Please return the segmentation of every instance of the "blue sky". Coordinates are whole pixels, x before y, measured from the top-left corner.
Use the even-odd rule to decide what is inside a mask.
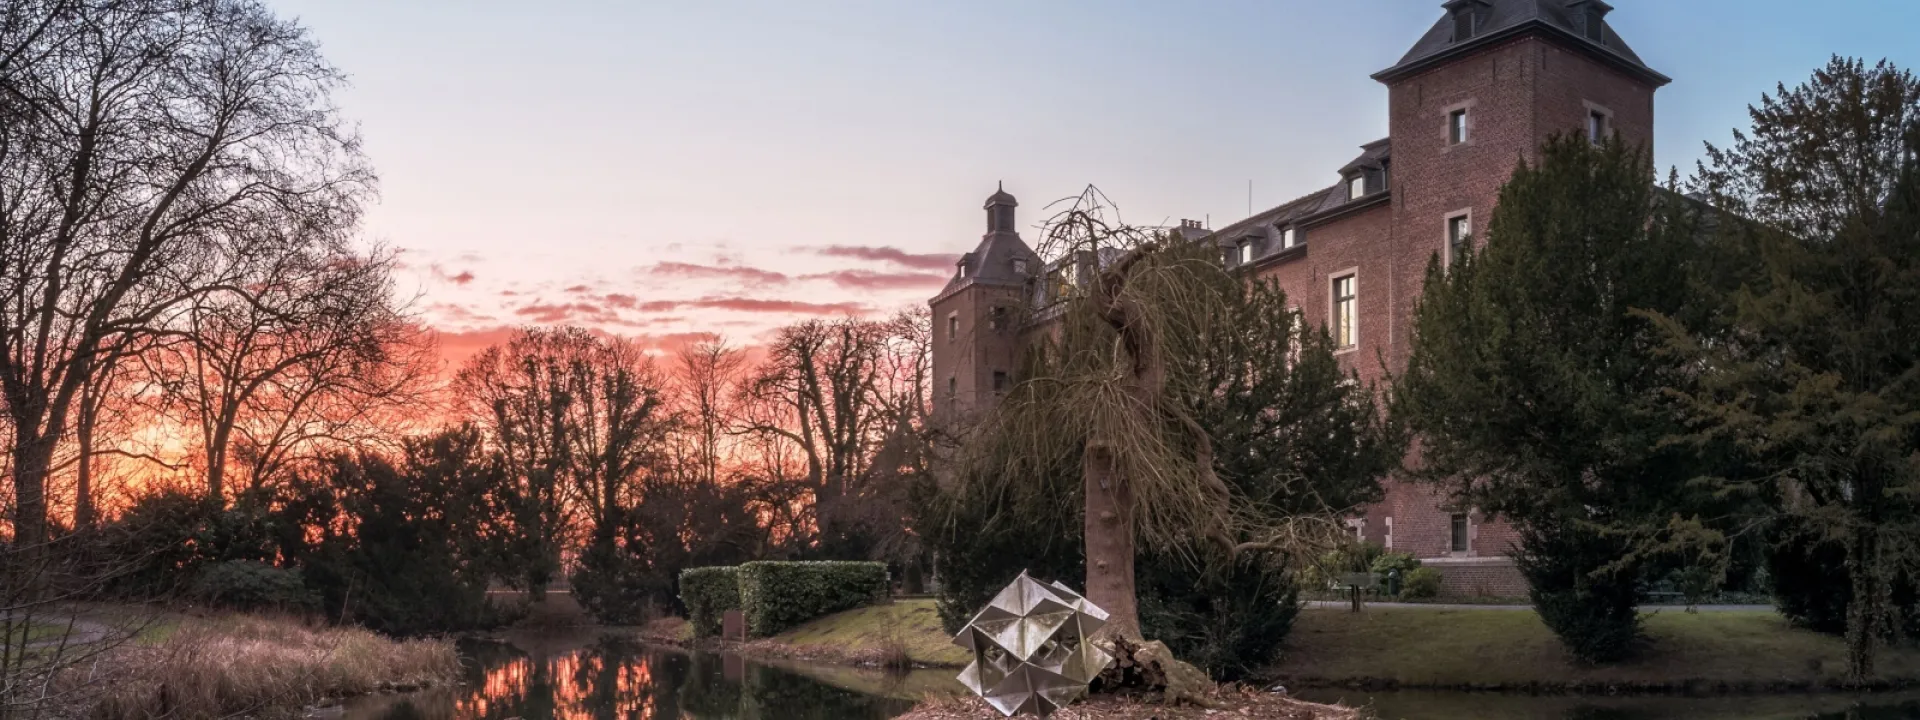
[[[808,314],[887,309],[925,300],[942,255],[970,250],[982,231],[981,202],[999,180],[1022,200],[1024,226],[1047,202],[1099,184],[1136,223],[1208,218],[1218,227],[1246,214],[1250,181],[1257,210],[1335,182],[1334,170],[1386,131],[1386,91],[1367,76],[1392,64],[1441,14],[1438,0],[1292,0],[1185,2],[846,0],[561,1],[427,0],[268,0],[280,13],[299,18],[354,83],[336,98],[359,125],[382,182],[382,199],[367,217],[368,237],[404,249],[429,317],[450,330],[479,333],[528,321],[573,321],[641,335],[717,332],[750,343],[773,324]],[[1912,0],[1616,0],[1610,22],[1649,64],[1676,80],[1657,95],[1656,163],[1690,170],[1704,141],[1721,142],[1746,121],[1745,107],[1780,82],[1796,83],[1836,53],[1920,68],[1920,3]],[[871,249],[826,254],[826,246]]]

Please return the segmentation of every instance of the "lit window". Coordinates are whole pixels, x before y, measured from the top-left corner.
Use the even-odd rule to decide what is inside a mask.
[[[1589,113],[1587,133],[1591,142],[1598,144],[1602,143],[1609,129],[1608,124],[1608,116],[1604,112],[1596,110]]]
[[[1467,142],[1469,136],[1468,113],[1467,109],[1459,109],[1451,112],[1449,116],[1449,140],[1452,145]]]
[[[1332,280],[1332,316],[1333,334],[1336,346],[1341,349],[1353,348],[1357,343],[1356,318],[1356,276],[1346,275]]]
[[[1239,264],[1244,265],[1251,264],[1254,257],[1254,247],[1252,241],[1244,241],[1239,246]]]
[[[1008,374],[1003,371],[994,371],[992,376],[993,390],[997,393],[1006,391],[1008,383]]]
[[[1282,248],[1292,248],[1297,244],[1296,229],[1289,227],[1282,231]]]
[[[1348,181],[1349,195],[1349,199],[1356,199],[1366,195],[1366,184],[1364,172],[1355,175]]]
[[[1467,215],[1460,215],[1447,219],[1448,258],[1450,263],[1458,259],[1471,242],[1471,233],[1470,220]]]
[[[1463,553],[1468,551],[1469,541],[1469,519],[1466,513],[1453,513],[1450,518],[1451,539],[1450,546],[1450,552]]]
[[[959,332],[959,321],[956,313],[949,314],[947,326],[949,340],[953,340],[957,339]]]

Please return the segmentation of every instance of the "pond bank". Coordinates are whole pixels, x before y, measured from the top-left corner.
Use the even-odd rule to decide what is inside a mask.
[[[1698,613],[1662,609],[1645,617],[1646,641],[1635,660],[1608,666],[1582,666],[1570,660],[1554,636],[1533,612],[1375,606],[1357,614],[1337,609],[1303,609],[1271,675],[1294,688],[1426,689],[1537,694],[1578,693],[1758,694],[1858,690],[1845,684],[1845,646],[1841,639],[1793,627],[1773,612],[1756,610]],[[1881,673],[1870,689],[1894,689],[1920,686],[1920,651],[1910,645],[1884,649],[1877,663]]]

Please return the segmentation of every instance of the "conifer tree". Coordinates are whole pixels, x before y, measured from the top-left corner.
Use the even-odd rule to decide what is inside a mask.
[[[1676,205],[1656,189],[1645,154],[1614,139],[1596,147],[1584,137],[1563,135],[1547,142],[1534,163],[1522,163],[1502,191],[1482,247],[1467,250],[1449,264],[1431,262],[1416,314],[1411,358],[1391,397],[1391,411],[1416,437],[1422,452],[1415,473],[1450,490],[1457,502],[1511,520],[1521,537],[1516,557],[1541,617],[1578,659],[1596,662],[1618,660],[1630,652],[1638,632],[1636,586],[1646,559],[1634,551],[1637,535],[1654,526],[1695,472],[1692,453],[1663,444],[1662,439],[1680,429],[1657,402],[1674,369],[1655,353],[1657,330],[1638,310],[1678,313],[1687,305],[1686,265],[1691,241]]]
[[[1780,89],[1751,110],[1752,133],[1737,133],[1731,148],[1711,148],[1698,176],[1699,192],[1727,214],[1705,245],[1713,262],[1703,265],[1699,280],[1714,291],[1711,313],[1690,319],[1658,314],[1678,366],[1692,370],[1676,393],[1691,424],[1686,438],[1698,445],[1717,443],[1738,452],[1736,470],[1707,477],[1705,484],[1719,494],[1762,498],[1766,509],[1753,523],[1786,531],[1773,551],[1844,557],[1850,676],[1857,682],[1872,678],[1876,640],[1895,630],[1894,591],[1920,559],[1920,380],[1920,79],[1883,62],[1871,68],[1860,61],[1836,58],[1803,85]]]

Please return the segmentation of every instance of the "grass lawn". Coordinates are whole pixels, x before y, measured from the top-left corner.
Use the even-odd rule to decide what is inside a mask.
[[[904,645],[908,655],[917,663],[957,667],[964,666],[970,659],[965,650],[950,643],[952,638],[942,630],[934,601],[929,599],[910,599],[883,605],[873,605],[819,618],[775,636],[772,641],[786,645],[828,647],[851,652],[883,649],[895,638]]]
[[[1791,627],[1770,611],[1687,613],[1671,608],[1645,615],[1647,645],[1637,660],[1612,667],[1583,667],[1573,663],[1535,613],[1523,611],[1482,611],[1376,607],[1360,614],[1328,609],[1303,609],[1274,672],[1298,684],[1348,683],[1372,680],[1407,687],[1654,686],[1673,687],[1700,684],[1711,690],[1720,684],[1745,685],[1827,684],[1842,680],[1847,668],[1842,640]],[[1883,650],[1877,663],[1882,680],[1920,680],[1920,651],[1910,646]]]

